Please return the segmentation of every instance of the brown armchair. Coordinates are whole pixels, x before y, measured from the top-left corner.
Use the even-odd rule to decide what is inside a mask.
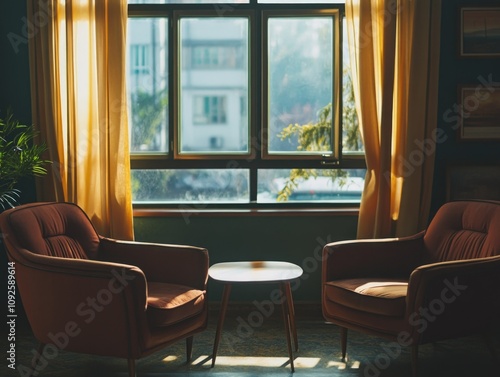
[[[35,203],[20,206],[0,213],[0,228],[3,234],[9,260],[15,263],[16,280],[23,305],[34,335],[40,343],[39,353],[43,358],[46,346],[51,345],[52,355],[55,347],[61,350],[128,359],[130,377],[135,376],[135,360],[152,353],[179,340],[186,339],[187,359],[191,358],[193,335],[206,329],[208,315],[206,291],[209,261],[207,249],[187,246],[120,241],[100,236],[85,213],[76,205],[68,203]],[[38,372],[36,364],[33,371]]]
[[[410,237],[395,239],[359,240],[329,243],[323,248],[322,285],[322,307],[324,319],[340,327],[342,359],[346,357],[347,328],[391,340],[394,346],[412,346],[412,374],[417,375],[418,345],[478,333],[486,333],[492,322],[500,319],[500,210],[500,202],[472,201],[449,202],[441,207],[425,231]]]

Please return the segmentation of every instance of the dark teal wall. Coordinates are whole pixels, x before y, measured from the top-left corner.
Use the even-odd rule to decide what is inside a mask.
[[[208,248],[211,263],[241,260],[277,260],[295,263],[303,268],[306,273],[295,286],[294,299],[305,301],[319,301],[320,297],[321,248],[327,242],[356,238],[357,215],[353,214],[345,214],[336,216],[312,215],[290,215],[286,216],[258,215],[207,216],[202,214],[196,214],[186,219],[182,216],[176,217],[138,218],[134,219],[136,238],[146,241],[187,244]],[[244,301],[269,298],[269,292],[276,287],[246,287],[234,286],[231,298]],[[221,285],[210,282],[210,297],[215,300],[220,299]]]
[[[500,6],[499,0],[483,0],[479,2],[458,0],[442,0],[443,5],[442,12],[439,90],[438,111],[438,125],[445,133],[444,142],[438,144],[437,148],[433,192],[433,213],[446,199],[446,167],[455,164],[466,164],[471,163],[476,164],[493,163],[500,164],[500,141],[460,141],[457,137],[457,126],[456,113],[453,109],[458,102],[458,94],[457,85],[462,84],[471,84],[475,87],[481,83],[481,78],[486,79],[491,75],[494,81],[500,84],[500,58],[460,58],[458,49],[459,21],[459,6],[472,6],[481,5]]]
[[[9,0],[0,2],[0,117],[4,117],[7,109],[11,108],[16,118],[23,124],[31,124],[32,120],[31,111],[29,59],[28,54],[27,32],[25,20],[27,10],[26,1],[22,0],[18,1]],[[35,200],[34,179],[27,179],[20,183],[20,188],[22,192],[22,202],[30,202]]]
[[[241,259],[273,259],[288,260],[301,265],[310,258],[322,240],[336,240],[354,238],[357,218],[353,216],[295,216],[283,217],[241,216],[211,217],[197,215],[191,217],[188,225],[181,217],[135,218],[137,239],[159,242],[187,243],[208,248],[213,262]],[[446,166],[451,163],[462,162],[500,162],[500,146],[498,142],[457,142],[453,123],[445,118],[445,114],[457,101],[457,85],[462,83],[473,84],[479,82],[479,77],[492,74],[495,81],[500,81],[500,59],[462,59],[458,57],[458,7],[464,1],[454,0],[442,0],[441,55],[440,63],[438,125],[446,134],[445,140],[437,145],[435,178],[433,188],[433,211],[445,201],[446,188]],[[26,7],[26,1],[0,1],[0,79],[0,112],[2,115],[9,105],[22,122],[31,123],[28,50],[26,44],[20,43],[16,52],[8,38],[9,32],[24,38]],[[319,299],[319,270],[313,268],[307,280],[303,279],[295,294],[297,300],[312,301]],[[35,201],[34,181],[30,180],[23,184],[23,202]],[[234,295],[244,300],[253,300],[253,293],[265,297],[264,289],[255,292],[237,288]],[[220,296],[220,287],[212,284],[211,289],[213,300]],[[498,1],[489,0],[480,3],[498,5]]]
[[[28,43],[11,43],[11,40],[15,40],[22,39],[27,42],[27,40],[24,36],[23,31],[25,24],[22,19],[26,16],[26,1],[1,1],[0,6],[0,57],[1,71],[0,75],[1,79],[0,90],[0,111],[3,115],[5,110],[10,105],[20,120],[24,122],[31,122],[31,112],[29,68],[28,53]]]

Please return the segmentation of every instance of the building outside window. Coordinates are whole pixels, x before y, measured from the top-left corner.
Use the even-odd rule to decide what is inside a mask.
[[[204,125],[217,124],[226,124],[226,112],[227,114],[226,98],[223,96],[194,96],[193,99],[194,103],[193,114],[194,112],[193,119],[194,124]]]
[[[186,60],[186,65],[189,64],[192,68],[199,69],[241,69],[243,66],[243,49],[239,46],[227,46],[221,45],[217,46],[203,45],[196,45],[186,49],[187,49],[188,57]]]
[[[128,33],[130,75],[127,82],[130,102],[131,153],[133,200],[135,205],[163,205],[194,204],[243,206],[279,204],[286,207],[300,202],[317,203],[359,203],[365,172],[362,144],[355,112],[346,51],[346,37],[343,28],[343,5],[337,1],[213,1],[130,1]],[[148,47],[147,59],[140,60],[141,53],[136,46]],[[136,70],[142,62],[149,63],[150,70]]]

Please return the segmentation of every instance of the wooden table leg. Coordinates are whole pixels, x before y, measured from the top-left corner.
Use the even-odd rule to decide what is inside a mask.
[[[222,298],[221,309],[217,326],[215,339],[213,348],[212,359],[212,363],[211,367],[213,368],[215,364],[216,357],[219,343],[223,325],[226,313],[229,298],[231,290],[231,284],[226,283],[224,287],[223,296]]]
[[[288,351],[290,360],[291,372],[294,373],[294,362],[293,351],[291,343],[290,317],[289,308],[289,304],[288,304],[286,283],[281,283],[281,292],[283,296],[282,311],[286,334]]]
[[[288,305],[288,311],[290,319],[290,320],[291,334],[292,332],[296,353],[298,350],[298,340],[296,327],[295,320],[295,316],[294,307],[290,282],[286,282],[285,285],[285,289],[286,297]]]

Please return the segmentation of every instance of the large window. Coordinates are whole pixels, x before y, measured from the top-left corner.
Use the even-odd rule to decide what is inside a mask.
[[[133,202],[137,204],[176,204],[202,203],[208,205],[290,205],[294,203],[352,203],[360,200],[365,170],[362,144],[355,111],[343,22],[343,3],[334,0],[308,1],[257,0],[217,1],[191,0],[129,0],[128,51],[128,85],[130,109]]]

